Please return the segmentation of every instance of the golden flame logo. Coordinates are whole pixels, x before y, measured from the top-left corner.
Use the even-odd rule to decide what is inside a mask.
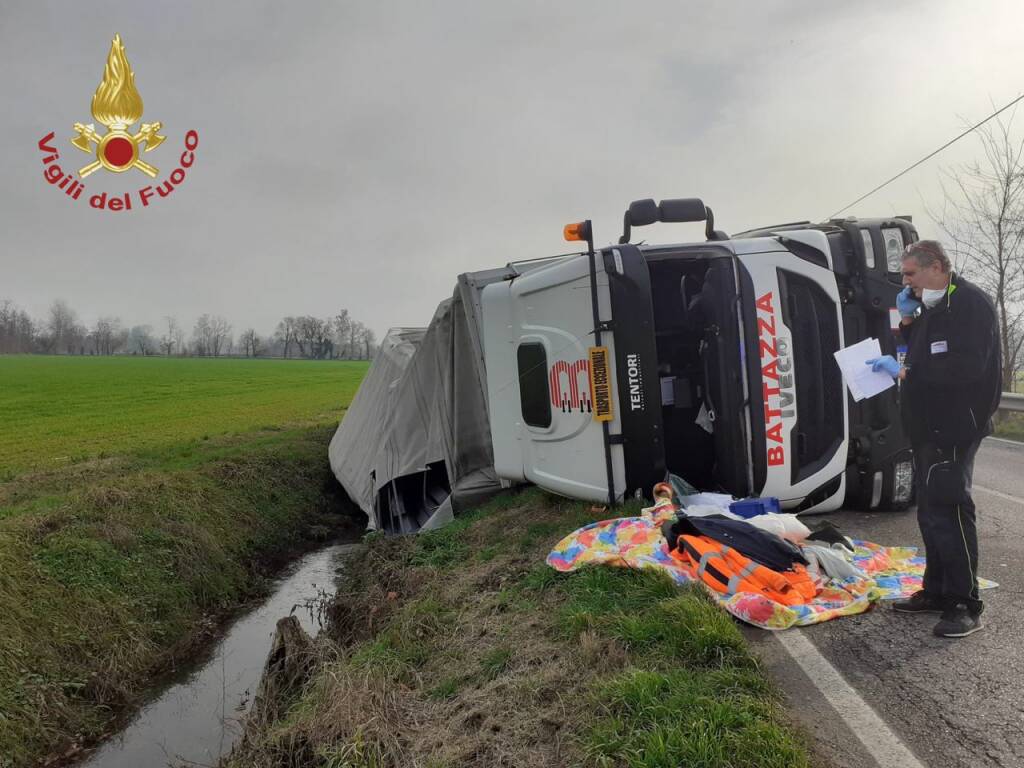
[[[106,64],[103,79],[93,97],[91,108],[94,119],[111,129],[116,128],[124,129],[139,120],[143,112],[143,101],[135,86],[134,73],[131,69],[126,56],[125,50],[119,35],[115,35]]]
[[[143,101],[134,83],[134,73],[130,66],[119,34],[115,34],[105,67],[103,79],[93,96],[91,109],[94,119],[108,128],[108,132],[101,136],[95,130],[94,124],[75,123],[74,128],[78,135],[70,141],[77,148],[90,154],[94,152],[92,144],[96,143],[95,154],[96,160],[80,169],[78,174],[83,178],[102,167],[112,172],[120,173],[137,168],[154,179],[159,170],[140,159],[140,150],[149,153],[167,138],[157,134],[162,128],[162,122],[143,123],[136,134],[130,134],[127,129],[141,118],[143,111]]]

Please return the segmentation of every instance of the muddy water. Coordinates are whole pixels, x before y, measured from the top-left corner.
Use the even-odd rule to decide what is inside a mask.
[[[185,764],[212,765],[227,752],[240,733],[240,723],[255,692],[270,645],[277,620],[293,612],[308,632],[315,634],[319,629],[319,620],[306,605],[323,591],[333,592],[339,569],[359,545],[341,543],[307,555],[293,564],[275,584],[271,596],[258,608],[238,619],[229,629],[219,644],[144,707],[122,733],[113,737],[79,765],[83,768],[159,768],[163,766]]]

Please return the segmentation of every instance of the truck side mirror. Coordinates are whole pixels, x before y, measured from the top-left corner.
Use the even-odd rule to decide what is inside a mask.
[[[723,240],[728,240],[729,238],[728,234],[720,230],[716,230],[714,227],[714,215],[712,209],[710,207],[706,207],[706,221],[705,236],[708,241]]]
[[[685,199],[668,199],[656,204],[653,199],[648,199],[633,201],[624,215],[624,231],[618,243],[624,244],[629,242],[632,226],[644,226],[658,222],[669,223],[706,221],[709,211],[700,199],[694,198]]]
[[[686,199],[676,199],[662,200],[658,207],[660,222],[695,222],[704,221],[707,217],[707,208],[700,199],[690,198]]]
[[[624,244],[629,242],[632,226],[644,226],[657,222],[659,214],[658,207],[653,199],[646,199],[631,202],[628,209],[624,215],[624,234],[620,237],[619,244]]]

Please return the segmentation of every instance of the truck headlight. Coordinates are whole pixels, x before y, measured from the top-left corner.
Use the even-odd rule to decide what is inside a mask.
[[[871,269],[875,269],[875,258],[873,242],[870,230],[862,229],[861,234],[864,247],[866,266]]]
[[[904,246],[903,234],[901,229],[897,227],[895,228],[886,228],[881,231],[886,253],[887,268],[890,273],[900,273]]]
[[[907,503],[912,495],[914,475],[912,461],[903,461],[895,464],[894,471],[893,496],[893,502],[899,504]]]

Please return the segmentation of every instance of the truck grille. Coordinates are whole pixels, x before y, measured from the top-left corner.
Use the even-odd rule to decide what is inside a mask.
[[[828,463],[842,443],[844,426],[843,409],[845,390],[839,369],[832,354],[839,348],[839,328],[835,302],[813,281],[795,273],[780,269],[778,273],[783,320],[791,332],[797,421],[793,431],[792,480],[794,484],[814,474]]]

